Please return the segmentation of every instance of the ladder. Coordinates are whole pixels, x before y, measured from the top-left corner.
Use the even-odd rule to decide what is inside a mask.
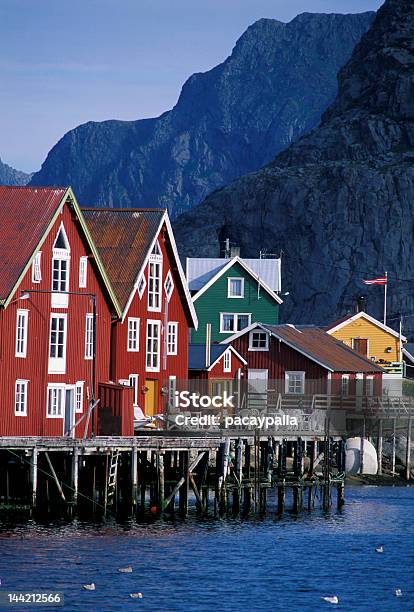
[[[114,496],[116,488],[117,478],[118,464],[119,454],[120,454],[118,449],[111,451],[109,459],[107,475],[107,480],[105,494],[105,510],[108,505],[112,505],[114,500]]]

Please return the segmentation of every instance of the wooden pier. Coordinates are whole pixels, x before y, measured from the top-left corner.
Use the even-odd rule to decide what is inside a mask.
[[[171,434],[164,431],[130,437],[101,437],[86,441],[61,438],[0,438],[0,504],[6,507],[15,505],[34,510],[66,508],[73,512],[79,509],[103,514],[126,510],[133,513],[177,513],[187,516],[190,500],[199,514],[264,513],[268,510],[270,497],[276,500],[276,511],[281,514],[285,511],[288,501],[293,512],[301,512],[306,499],[306,509],[311,510],[317,504],[326,509],[332,505],[332,491],[337,490],[337,506],[344,504],[345,446],[343,441],[327,437],[309,440],[300,437],[278,438],[258,434],[241,435]]]

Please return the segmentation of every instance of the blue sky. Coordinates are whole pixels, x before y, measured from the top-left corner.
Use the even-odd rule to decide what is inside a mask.
[[[0,158],[15,167],[27,171],[37,171],[49,150],[66,131],[86,121],[115,118],[128,120],[156,116],[175,105],[183,82],[193,73],[207,70],[228,57],[237,39],[250,24],[262,17],[289,21],[300,12],[329,12],[350,13],[378,9],[383,0],[83,0],[0,0]]]

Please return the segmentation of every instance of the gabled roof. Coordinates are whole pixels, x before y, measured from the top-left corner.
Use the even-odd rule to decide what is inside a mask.
[[[71,204],[79,222],[80,230],[92,251],[99,273],[115,310],[118,314],[119,308],[115,297],[96,248],[93,242],[71,188],[31,187],[20,187],[0,186],[0,305],[5,307],[9,304],[30,266],[36,253],[38,252],[66,202]]]
[[[122,311],[123,318],[125,317],[137,288],[138,281],[148,261],[149,256],[164,224],[167,230],[173,256],[172,268],[175,269],[181,282],[181,290],[191,325],[197,328],[197,319],[178,254],[170,222],[166,210],[159,209],[83,208],[82,212],[92,236],[101,256]]]
[[[414,343],[406,343],[402,350],[404,356],[412,363],[414,363]]]
[[[394,330],[373,317],[369,315],[365,312],[362,311],[356,314],[345,316],[338,320],[330,324],[324,328],[328,334],[332,334],[336,331],[355,321],[360,320],[358,319],[363,318],[384,331],[391,335],[395,337],[400,338],[399,333]],[[403,336],[401,336],[401,339],[404,343],[407,339]]]
[[[189,287],[191,291],[198,291],[228,263],[229,258],[187,258],[187,264],[186,274]],[[258,276],[269,286],[272,291],[277,292],[281,292],[281,260],[278,258],[267,259],[249,258],[243,258],[243,262]]]
[[[246,360],[238,353],[234,347],[221,344],[212,344],[210,348],[210,363],[208,367],[206,367],[206,344],[189,344],[188,365],[188,370],[211,370],[229,348],[233,354],[245,365],[247,364]]]
[[[203,286],[193,296],[193,301],[195,301],[203,294],[224,274],[235,264],[239,264],[263,289],[272,298],[280,305],[283,301],[259,275],[246,263],[246,261],[237,256],[230,259],[214,260],[212,261],[221,261],[225,263],[217,268],[213,268],[212,273],[215,269],[215,274],[208,273],[208,279]],[[187,259],[187,280],[189,277],[188,272],[191,259]],[[262,260],[265,261],[280,261],[278,260]],[[249,260],[252,261],[261,261],[259,260]]]
[[[262,329],[285,344],[331,372],[369,373],[384,372],[381,368],[357,353],[340,341],[331,336],[317,326],[296,326],[287,324],[274,326],[260,323],[255,323],[224,340],[223,343],[228,343],[256,328]]]

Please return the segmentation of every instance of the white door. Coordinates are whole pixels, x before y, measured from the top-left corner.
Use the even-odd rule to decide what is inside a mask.
[[[262,410],[266,409],[267,404],[268,382],[268,369],[248,369],[248,405],[249,409],[253,409]]]

